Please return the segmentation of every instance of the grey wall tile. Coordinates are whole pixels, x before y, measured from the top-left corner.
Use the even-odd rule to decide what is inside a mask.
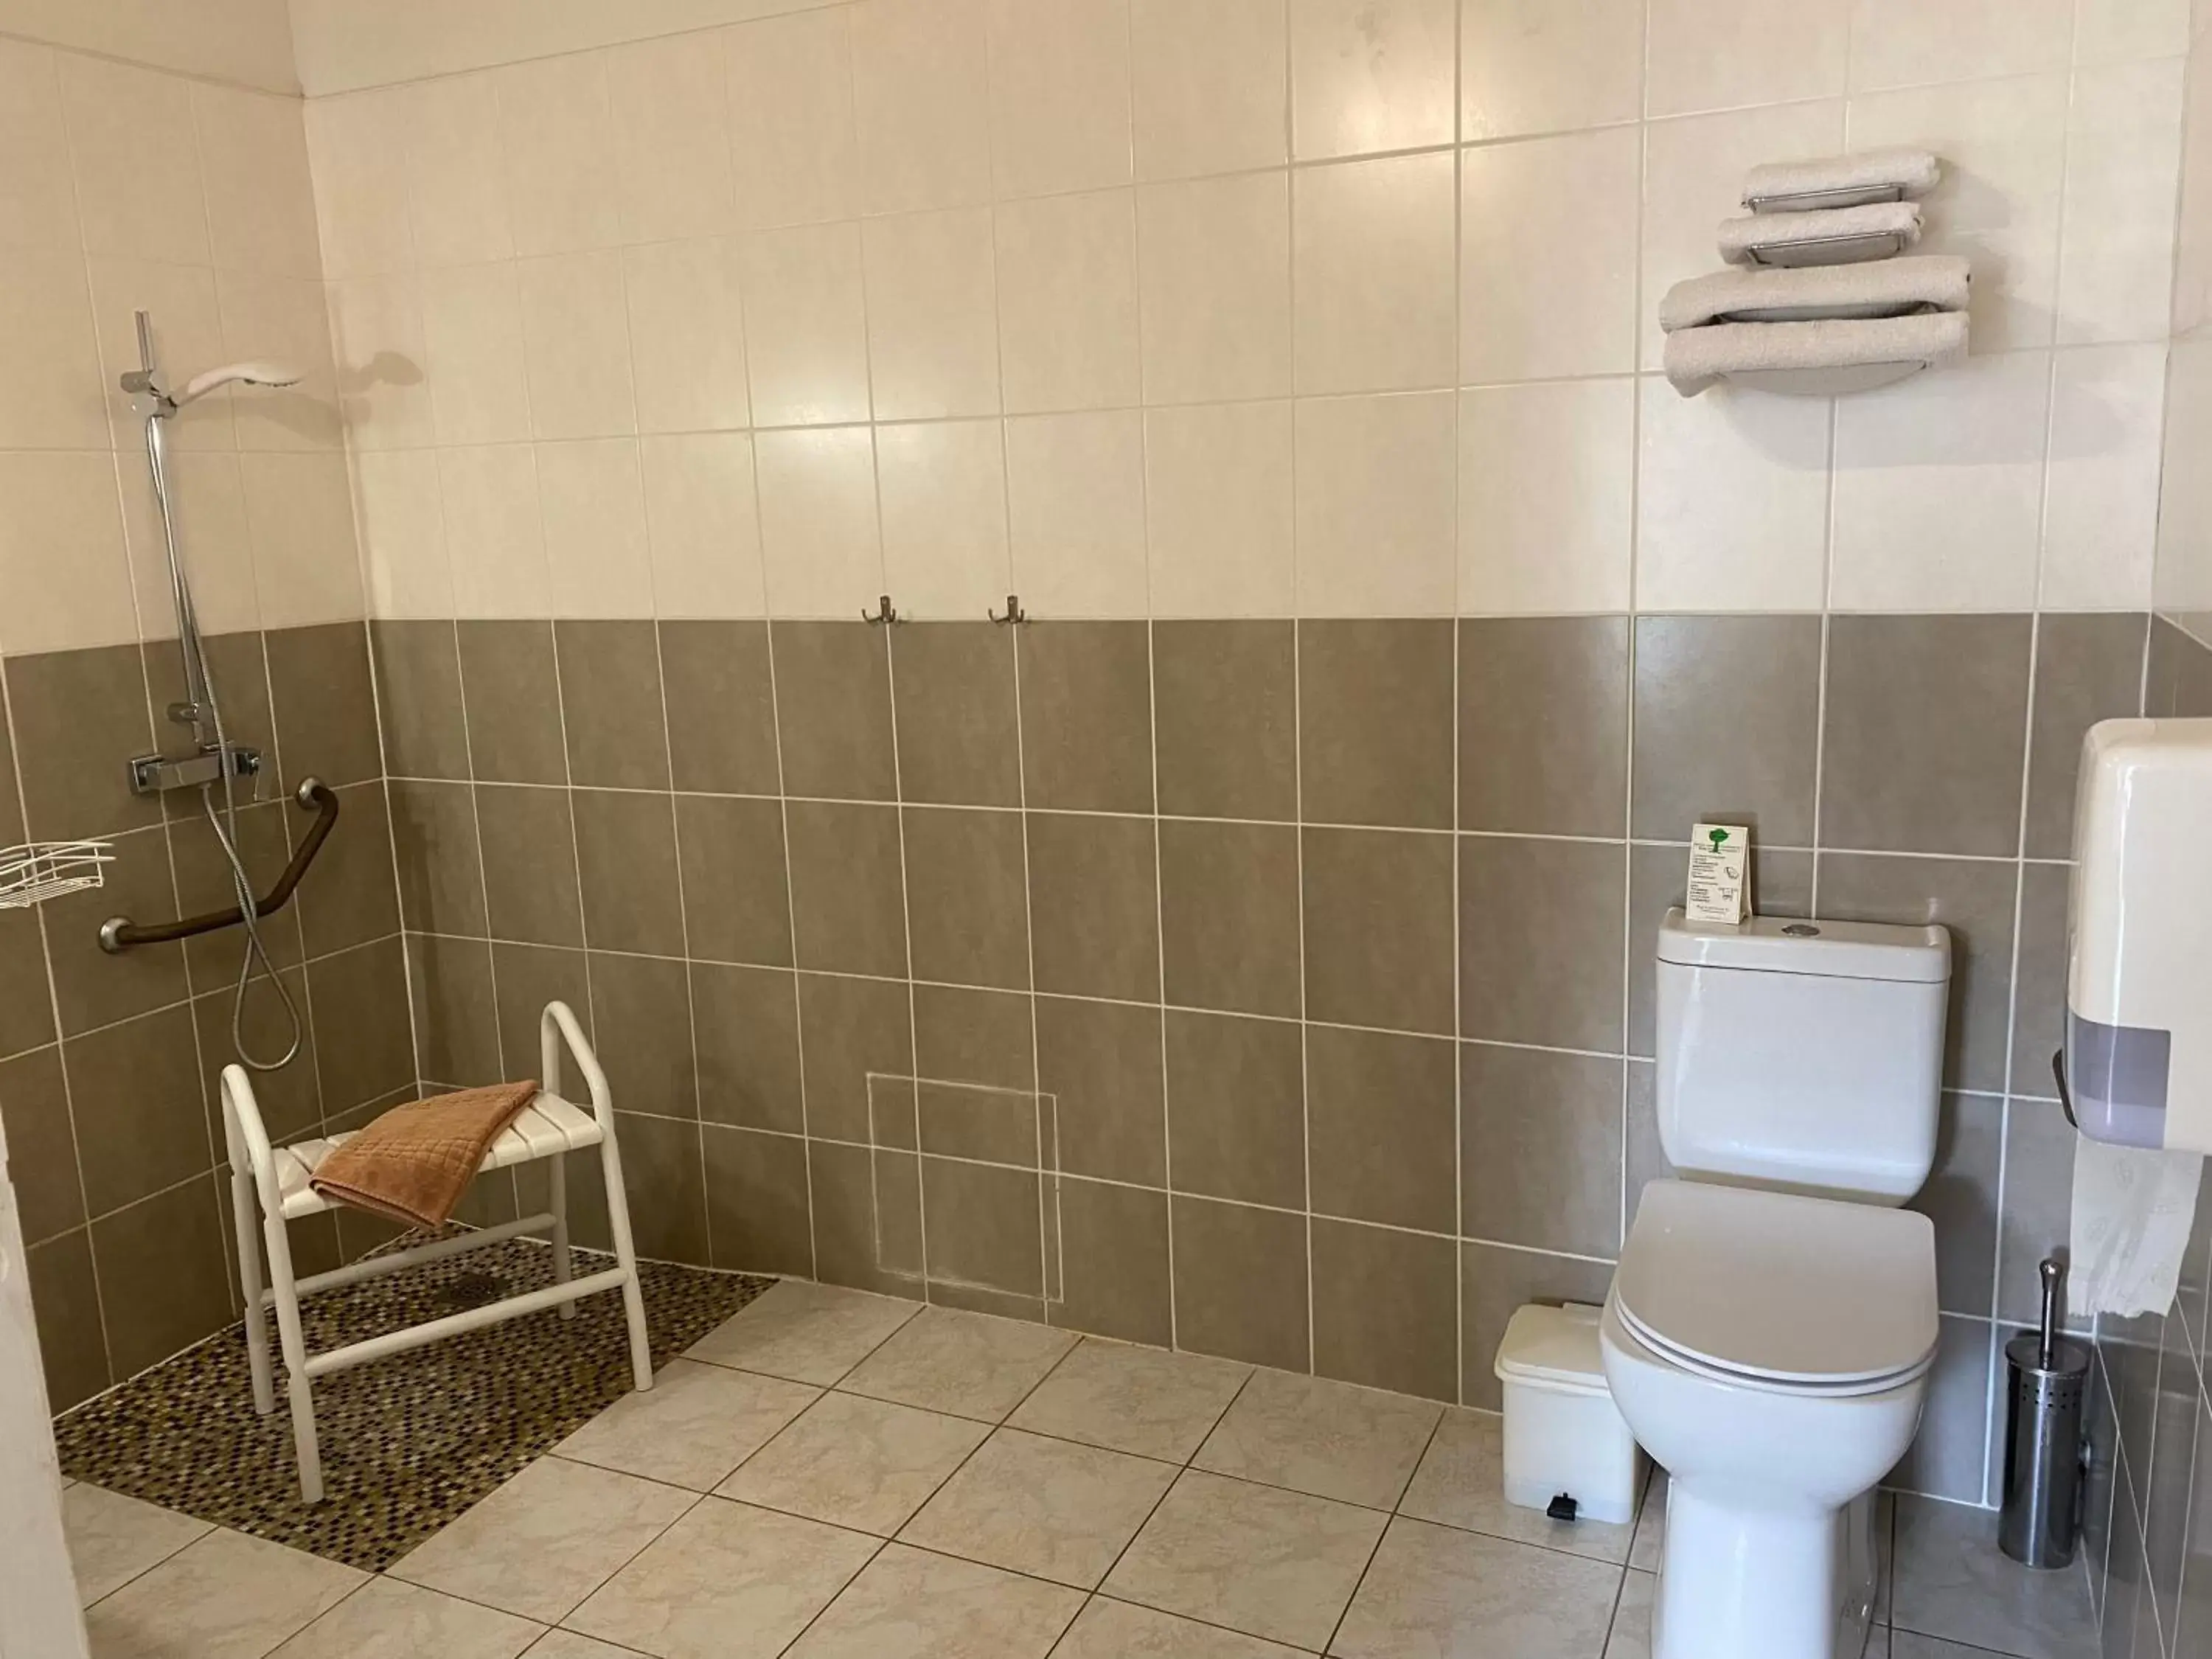
[[[233,910],[239,905],[232,868],[214,831],[202,817],[177,823],[171,830],[171,855],[177,887],[179,915],[188,917]],[[299,812],[301,833],[311,820],[295,806],[269,801],[239,807],[233,836],[226,816],[226,835],[231,835],[255,894],[271,891],[291,857],[285,815]],[[246,947],[242,927],[205,934],[184,941],[187,969],[199,986],[234,981]],[[301,911],[289,907],[258,924],[263,945],[280,965],[294,965],[301,958]],[[389,863],[380,879],[372,876],[372,892],[389,892]],[[353,794],[381,793],[380,783],[352,786]]]
[[[486,933],[485,879],[478,847],[476,796],[467,783],[401,780],[388,785],[402,918],[409,929],[481,939]]]
[[[462,621],[456,625],[468,735],[475,776],[483,781],[566,785],[568,777],[551,623],[542,621]]]
[[[1452,837],[1387,830],[1309,829],[1303,833],[1302,885],[1306,1016],[1316,1020],[1449,1035],[1454,1028],[1454,883]]]
[[[490,937],[537,944],[580,946],[584,942],[582,899],[579,883],[575,830],[569,792],[561,788],[481,785],[477,789],[478,828],[483,852]]]
[[[118,1377],[128,1376],[169,1357],[231,1318],[229,1271],[213,1176],[203,1176],[94,1221],[90,1231],[112,1367]]]
[[[808,1195],[805,1142],[800,1139],[709,1124],[702,1129],[707,1216],[714,1266],[726,1269],[811,1277],[814,1271]]]
[[[1945,1316],[1918,1435],[1890,1480],[1912,1491],[1974,1504],[1983,1504],[1991,1359],[1991,1328],[1986,1322]]]
[[[592,1030],[592,1000],[585,953],[580,949],[495,942],[491,948],[504,1076],[512,1079],[533,1079],[550,1084],[542,1068],[541,1019],[547,1004],[557,1000],[568,1005],[588,1039]],[[589,1101],[586,1086],[563,1046],[560,1053],[562,1084],[568,1097],[580,1105]]]
[[[1837,616],[1830,619],[1820,845],[1836,848],[2013,856],[2017,849],[2027,712],[2032,618],[2016,615]]]
[[[2051,1060],[2064,1041],[2068,963],[2067,924],[2071,866],[2028,863],[2022,866],[2014,1000],[2011,1090],[2015,1094],[2053,1098],[2057,1090]]]
[[[15,845],[26,838],[21,797],[18,785],[15,750],[8,719],[0,717],[0,845]],[[0,665],[0,716],[6,716],[8,710],[7,678],[3,665]]]
[[[1668,1157],[1658,1128],[1656,1107],[1656,1064],[1650,1060],[1631,1059],[1626,1066],[1625,1229],[1632,1227],[1644,1188],[1653,1180],[1676,1178],[1679,1173]]]
[[[411,1084],[416,1077],[404,959],[400,940],[396,937],[309,963],[307,975],[315,1007],[350,1011],[349,1018],[320,1023],[315,1052],[325,1112],[331,1116]]]
[[[1612,1279],[1611,1264],[1480,1243],[1462,1244],[1462,1405],[1485,1410],[1500,1410],[1503,1395],[1492,1367],[1497,1349],[1513,1311],[1527,1303],[1602,1304]]]
[[[455,623],[449,621],[380,619],[370,622],[370,642],[386,767],[394,776],[463,780],[471,776]]]
[[[927,1269],[932,1283],[995,1291],[1042,1302],[1045,1289],[1040,1206],[1040,1178],[1036,1173],[926,1156],[921,1158]]]
[[[273,1145],[306,1138],[321,1128],[324,1111],[317,1066],[313,1009],[303,968],[282,970],[283,983],[301,1019],[298,1050],[289,1063],[275,1072],[257,1073],[253,1081],[257,1101]],[[220,1097],[220,1068],[237,1057],[232,1020],[236,1000],[234,978],[194,999],[192,1012],[198,1035],[201,1090],[204,1096],[210,1142],[218,1164],[227,1156]],[[248,1053],[271,1062],[289,1050],[295,1030],[267,978],[258,976],[249,990],[239,1024]],[[333,1011],[324,1011],[325,1020],[333,1018]],[[349,1017],[342,1009],[334,1017]]]
[[[1303,817],[1309,823],[1449,828],[1453,821],[1453,630],[1448,622],[1421,620],[1302,621],[1298,626],[1300,786]]]
[[[1461,1033],[1468,1037],[1612,1052],[1622,1042],[1624,847],[1613,843],[1470,836],[1460,837]]]
[[[799,987],[809,1133],[815,1136],[870,1144],[868,1073],[911,1078],[915,1069],[909,991],[905,982],[800,973]]]
[[[2014,1099],[2004,1112],[2004,1203],[1997,1248],[1997,1316],[2001,1320],[2033,1323],[2040,1316],[2039,1263],[2046,1256],[2069,1257],[2075,1135],[2056,1102]]]
[[[674,787],[685,792],[767,794],[778,793],[781,776],[768,623],[745,621],[666,621],[659,624],[663,682]]]
[[[452,1087],[472,1087],[502,1080],[502,1071],[490,946],[481,939],[460,939],[416,934],[407,939],[419,1075]]]
[[[1297,1371],[1307,1370],[1310,1357],[1306,1220],[1300,1215],[1179,1195],[1171,1200],[1174,1240],[1173,1279],[1178,1346],[1188,1351]]]
[[[1048,1148],[1041,1149],[1042,1127],[1035,1084],[1036,1068],[1029,999],[1024,995],[917,984],[914,988],[916,1129],[922,1151],[953,1157],[977,1158],[1033,1169],[1050,1162]],[[882,1079],[875,1086],[878,1141],[888,1141],[885,1112],[896,1109]]]
[[[1052,1310],[1052,1323],[1118,1340],[1166,1346],[1173,1342],[1172,1293],[1169,1246],[1169,1197],[1162,1192],[1070,1178],[1057,1182],[1056,1208],[1063,1253],[1061,1304]]]
[[[1590,617],[1472,620],[1459,623],[1459,822],[1461,828],[1533,833],[1618,836],[1625,830],[1628,731],[1629,635],[1625,617]]]
[[[264,638],[275,726],[289,782],[313,775],[336,787],[380,776],[384,772],[376,702],[364,623],[349,622],[270,631]]]
[[[855,622],[779,622],[770,625],[784,786],[793,795],[842,799],[890,800],[896,797],[896,768],[892,724],[889,657],[884,630]]]
[[[1686,841],[1676,845],[1635,844],[1629,848],[1630,891],[1626,969],[1629,981],[1629,1052],[1646,1056],[1655,1053],[1656,955],[1658,930],[1668,909],[1683,906],[1686,896],[1688,850]],[[1753,848],[1750,901],[1754,914],[1800,917],[1811,915],[1814,855],[1809,851]]]
[[[867,1148],[818,1141],[810,1146],[810,1186],[817,1277],[829,1283],[910,1297],[921,1295],[918,1160],[912,1153],[871,1152]]]
[[[177,1006],[98,1030],[64,1043],[63,1053],[70,1086],[88,1212],[97,1218],[212,1169],[215,1162],[199,1088],[196,1028],[188,1006]]]
[[[1152,631],[1160,811],[1170,814],[1288,822],[1296,817],[1297,804],[1297,625],[1285,620],[1156,622]]]
[[[905,906],[898,809],[885,806],[793,801],[787,805],[787,831],[799,967],[902,977],[908,968]]]
[[[1159,824],[1161,904],[1166,1000],[1180,1006],[1296,1016],[1301,1006],[1297,830],[1286,826],[1164,820]]]
[[[1642,617],[1636,621],[1632,833],[1640,837],[1686,840],[1698,821],[1744,823],[1767,845],[1811,845],[1819,743],[1822,622],[1817,616]]]
[[[788,967],[792,963],[792,932],[782,805],[776,799],[680,795],[674,801],[689,951],[696,959]]]
[[[1467,1042],[1461,1046],[1461,1185],[1463,1233],[1471,1238],[1585,1255],[1613,1256],[1620,1249],[1623,1158],[1623,1062],[1615,1060]]]
[[[1036,980],[1038,989],[1133,1001],[1157,1001],[1161,994],[1159,915],[1155,824],[1148,819],[1032,812],[1027,816],[1029,896]]]
[[[803,1097],[796,978],[787,970],[694,962],[690,969],[701,1115],[707,1121],[799,1134],[807,1127]]]
[[[1951,931],[1953,952],[1945,1081],[1948,1086],[1997,1092],[2005,1088],[2017,866],[2008,863],[1821,853],[1819,869],[1820,914],[1826,918],[1908,924],[1942,923]]]
[[[2074,796],[2082,738],[2090,726],[2102,720],[2142,713],[2144,655],[2148,634],[2148,619],[2140,613],[2095,614],[2046,613],[2038,619],[2033,720],[2030,735],[2025,852],[2029,857],[2064,858],[2070,856]]]
[[[657,957],[617,955],[593,951],[587,957],[592,1000],[592,1037],[619,1111],[695,1120],[699,1113],[695,1044],[686,963]]]
[[[29,836],[43,841],[101,836],[161,822],[160,803],[130,793],[125,762],[152,750],[155,743],[142,655],[136,646],[118,647],[9,657],[4,666],[16,762],[21,775],[21,805]],[[88,763],[95,756],[106,763]]]
[[[671,796],[578,788],[570,793],[586,938],[592,948],[680,957],[684,951],[684,927]]]
[[[260,749],[264,763],[260,789],[262,794],[280,793],[286,774],[271,709],[267,635],[257,629],[206,635],[203,642],[226,736],[233,742]],[[189,724],[169,717],[171,707],[185,700],[181,647],[173,640],[149,641],[143,647],[148,695],[156,745],[168,754],[185,753],[191,743]],[[164,804],[170,819],[198,817],[201,808],[196,792],[170,796]],[[382,772],[380,764],[369,775]]]
[[[2210,1498],[2192,1495],[2192,1482],[2199,1462],[2197,1444],[2203,1393],[2187,1334],[2179,1319],[2169,1317],[2144,1494],[2144,1540],[2149,1600],[2159,1632],[2179,1635],[2178,1621],[2185,1570],[2207,1553],[2202,1538],[2191,1540],[2193,1517]],[[2187,1651],[2168,1636],[2167,1653],[2179,1659]]]
[[[711,1265],[704,1191],[701,1127],[696,1123],[623,1113],[618,1115],[618,1130],[626,1189],[638,1254],[645,1258],[702,1267]]]
[[[37,1244],[82,1224],[87,1217],[67,1088],[59,1048],[46,1047],[0,1063],[0,1127],[3,1126],[21,1233],[26,1244]]]
[[[1023,822],[1019,813],[951,808],[906,808],[902,812],[908,932],[916,978],[963,984],[1026,989],[1030,979]]]
[[[1316,1218],[1312,1224],[1313,1367],[1316,1375],[1431,1399],[1456,1401],[1459,1379],[1456,1247],[1451,1239]]]
[[[1170,1011],[1165,1023],[1170,1163],[1176,1190],[1299,1209],[1306,1204],[1306,1156],[1301,1029],[1293,1023]]]
[[[895,630],[891,645],[901,794],[908,801],[948,805],[1013,806],[1021,803],[1021,763],[1012,630],[987,622],[918,623]]]
[[[1455,1169],[1456,1078],[1453,1043],[1443,1039],[1311,1025],[1304,1032],[1311,1200],[1316,1213],[1443,1233],[1453,1231],[1456,1204]]]
[[[111,1383],[99,1292],[88,1231],[79,1231],[27,1249],[26,1259],[37,1334],[50,1405],[58,1413],[106,1389]]]
[[[187,989],[183,954],[178,945],[138,946],[120,956],[109,956],[98,945],[98,930],[107,918],[120,915],[146,923],[170,920],[179,915],[166,830],[155,827],[113,836],[113,861],[105,867],[105,887],[67,894],[40,906],[46,936],[48,959],[62,1031],[68,1036],[183,1000]]]
[[[305,951],[320,956],[386,936],[400,927],[386,785],[372,781],[337,790],[341,809],[338,823],[300,884],[295,901]],[[295,824],[304,825],[304,814]]]
[[[52,1042],[55,1034],[43,938],[35,911],[28,908],[0,911],[0,1056],[15,1054]]]
[[[2212,714],[2212,649],[2161,616],[2152,622],[2143,713],[2153,717],[2199,717]]]
[[[2004,1103],[1998,1097],[1948,1093],[1943,1097],[1935,1165],[1927,1182],[1907,1206],[1929,1217],[1935,1226],[1939,1304],[1943,1310],[1987,1317],[1991,1309],[1997,1246],[1998,1204],[2004,1139]]]
[[[562,620],[553,625],[571,781],[576,784],[615,788],[665,790],[670,787],[670,769],[656,626],[647,621]]]
[[[1165,1128],[1162,1015],[1158,1008],[1038,995],[1034,1003],[1038,1081],[1055,1128],[1059,1169],[1068,1173],[1157,1187],[1165,1184]]]
[[[1018,642],[1026,800],[1034,808],[1148,813],[1153,808],[1152,713],[1148,625],[1139,622],[1048,622],[1022,627]]]

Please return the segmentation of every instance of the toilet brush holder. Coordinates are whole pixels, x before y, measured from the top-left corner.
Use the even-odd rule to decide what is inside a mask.
[[[2018,1335],[2007,1343],[2008,1404],[2005,1463],[1998,1544],[2007,1556],[2033,1568],[2051,1569],[2071,1564],[2079,1536],[2083,1486],[2082,1420],[2090,1355],[2087,1346],[2058,1334],[2058,1303],[2064,1267],[2053,1259],[2042,1262],[2043,1304],[2039,1329]]]

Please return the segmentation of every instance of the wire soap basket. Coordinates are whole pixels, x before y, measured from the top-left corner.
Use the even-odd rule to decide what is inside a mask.
[[[0,849],[0,909],[27,908],[69,893],[103,887],[106,866],[115,860],[111,842],[95,840],[35,842]]]

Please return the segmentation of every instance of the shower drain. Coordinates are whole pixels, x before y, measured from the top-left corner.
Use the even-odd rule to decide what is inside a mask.
[[[482,1270],[462,1273],[439,1291],[438,1300],[442,1304],[461,1309],[481,1307],[501,1299],[507,1293],[506,1281],[495,1275]]]

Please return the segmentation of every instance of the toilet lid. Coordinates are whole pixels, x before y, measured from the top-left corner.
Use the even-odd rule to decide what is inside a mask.
[[[1724,1371],[1792,1384],[1848,1384],[1890,1378],[1925,1366],[1939,1336],[1932,1224],[1917,1212],[1781,1193],[1674,1181],[1648,1183],[1616,1273],[1613,1295],[1630,1323],[1665,1347]]]

